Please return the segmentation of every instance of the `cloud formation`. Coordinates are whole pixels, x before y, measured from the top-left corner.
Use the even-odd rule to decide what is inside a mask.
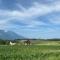
[[[49,1],[45,0],[48,2],[48,1],[52,3],[49,3],[45,4],[35,1],[31,4],[32,5],[27,8],[22,5],[18,3],[16,3],[16,8],[17,6],[18,10],[12,10],[4,9],[0,9],[0,29],[14,30],[16,29],[17,32],[19,28],[20,31],[21,29],[25,30],[23,29],[27,30],[25,29],[30,30],[27,32],[31,31],[29,32],[33,31],[37,31],[36,30],[38,31],[36,32],[38,35],[39,31],[41,33],[40,29],[43,30],[41,31],[45,33],[43,34],[48,33],[52,33],[52,29],[54,32],[55,29],[50,28],[52,27],[56,27],[53,25],[60,25],[60,16],[59,18],[60,14],[58,17],[58,13],[60,13],[60,1],[58,0],[53,1],[55,0],[51,1],[53,0],[47,0]],[[51,15],[51,14],[55,14],[53,13],[57,13],[57,16],[56,14],[53,16],[51,17],[47,17]],[[38,17],[43,17],[43,16],[46,18],[38,19]],[[51,32],[48,32],[48,29],[47,29],[48,27]],[[49,15],[46,17],[44,16]],[[46,30],[47,32],[45,32]]]

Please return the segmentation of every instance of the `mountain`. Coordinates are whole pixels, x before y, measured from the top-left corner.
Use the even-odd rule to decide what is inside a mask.
[[[3,40],[7,39],[9,40],[18,39],[24,39],[24,37],[17,34],[17,33],[10,31],[8,31],[0,30],[0,39],[5,39]]]

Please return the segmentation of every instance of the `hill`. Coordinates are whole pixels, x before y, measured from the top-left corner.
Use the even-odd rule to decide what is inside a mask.
[[[9,40],[18,39],[24,39],[24,37],[20,35],[19,35],[16,33],[12,31],[8,31],[0,30],[0,39],[2,39],[7,40],[5,39]]]

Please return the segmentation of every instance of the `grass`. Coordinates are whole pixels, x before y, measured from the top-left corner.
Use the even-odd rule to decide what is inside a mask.
[[[21,46],[18,45],[14,46],[5,45],[1,45],[0,48],[0,60],[60,60],[60,46],[58,45],[37,45],[25,46],[21,45],[23,46],[19,45]]]

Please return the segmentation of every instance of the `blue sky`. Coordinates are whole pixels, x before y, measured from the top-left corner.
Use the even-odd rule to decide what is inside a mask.
[[[25,37],[32,38],[60,38],[60,0],[0,0],[0,29],[3,30],[8,31],[8,30],[16,32],[16,33]]]

